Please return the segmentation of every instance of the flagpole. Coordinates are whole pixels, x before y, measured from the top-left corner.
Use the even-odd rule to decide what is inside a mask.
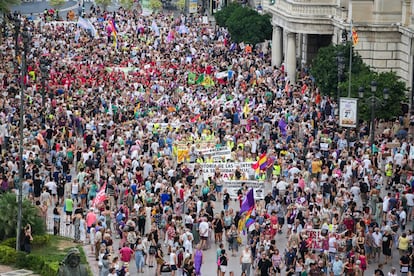
[[[351,40],[349,56],[349,76],[348,93],[348,98],[352,97],[351,96],[351,89],[352,71],[352,53],[353,48],[352,25],[352,19],[351,17],[350,24],[350,40]]]

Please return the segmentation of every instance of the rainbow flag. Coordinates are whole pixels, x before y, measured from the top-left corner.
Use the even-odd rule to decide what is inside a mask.
[[[239,231],[243,231],[253,224],[255,221],[251,216],[252,212],[255,208],[254,192],[251,188],[246,195],[242,203],[242,205],[240,210],[240,214],[244,214],[245,215],[241,222],[239,224]]]
[[[252,163],[252,168],[256,170],[265,170],[267,166],[267,157],[266,153],[262,153],[264,154],[261,154],[257,162],[253,164]]]
[[[113,19],[111,19],[108,24],[109,24],[109,27],[111,31],[113,38],[113,44],[115,48],[118,48],[118,44],[117,35],[118,30],[116,26],[115,20]]]

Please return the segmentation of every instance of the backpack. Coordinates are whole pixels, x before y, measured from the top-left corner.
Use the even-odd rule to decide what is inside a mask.
[[[361,193],[367,193],[369,191],[367,183],[363,182],[362,182],[360,187]]]

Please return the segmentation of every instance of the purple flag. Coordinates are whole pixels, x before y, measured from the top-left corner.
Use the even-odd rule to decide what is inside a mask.
[[[240,211],[240,215],[241,214],[245,212],[248,211],[254,207],[255,203],[254,199],[253,188],[251,188],[248,192],[243,200]]]
[[[279,120],[279,124],[278,125],[281,133],[284,137],[286,134],[286,127],[287,125],[283,117]]]

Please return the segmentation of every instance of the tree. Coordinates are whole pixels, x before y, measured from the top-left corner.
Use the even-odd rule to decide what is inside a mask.
[[[1,0],[0,3],[0,13],[4,14],[3,15],[3,20],[5,19],[4,15],[10,12],[10,7],[16,5],[18,5],[22,2],[19,0]]]
[[[154,11],[156,12],[157,11],[162,8],[162,2],[159,0],[150,0],[149,3],[150,8]]]
[[[217,22],[220,26],[227,27],[233,41],[238,43],[241,42],[248,43],[254,45],[271,38],[272,33],[271,18],[269,14],[261,15],[256,11],[250,8],[242,6],[238,4],[232,4],[216,13],[215,17]]]
[[[222,27],[227,27],[226,22],[227,20],[236,9],[240,7],[240,5],[234,2],[233,2],[214,14],[215,20],[218,25]]]
[[[58,9],[63,6],[66,2],[65,0],[50,0],[50,5],[56,9]]]
[[[186,1],[184,0],[178,0],[176,3],[177,8],[181,11],[184,11],[186,3]]]
[[[120,4],[123,8],[127,10],[131,10],[134,4],[134,0],[120,0]]]
[[[349,61],[350,45],[349,43],[345,45],[331,45],[326,47],[320,48],[317,55],[312,63],[310,72],[315,79],[316,83],[323,95],[333,96],[337,96],[338,76],[338,57],[342,56],[343,72],[340,82],[344,82],[348,84],[349,74]],[[357,75],[366,74],[370,72],[369,68],[358,54],[352,51],[352,80],[356,74]],[[345,94],[347,87],[345,89],[341,89],[341,94]],[[355,90],[357,97],[358,86]],[[341,84],[339,88],[345,88]]]
[[[107,7],[112,3],[112,0],[95,0],[95,3],[98,5],[102,6],[102,7],[106,12]]]
[[[383,101],[375,106],[375,118],[388,120],[393,119],[397,116],[402,115],[402,103],[407,102],[406,92],[408,91],[404,82],[397,76],[395,72],[385,72],[379,73],[372,71],[368,73],[364,74],[353,74],[351,86],[351,97],[358,98],[358,91],[360,87],[364,88],[364,99],[359,99],[358,108],[358,118],[367,121],[371,119],[371,104],[369,99],[372,95],[370,82],[375,81],[377,84],[377,88],[374,96]],[[389,92],[389,99],[387,100],[383,99],[383,92],[386,87]],[[348,83],[342,83],[340,87],[344,88],[344,86],[348,87]]]
[[[17,236],[16,235],[17,216],[18,210],[18,206],[16,198],[16,194],[12,193],[5,193],[0,196],[0,207],[3,212],[2,216],[0,216],[0,237],[4,238],[4,239]],[[38,214],[39,210],[28,201],[23,199],[22,218],[22,225],[23,227],[29,223],[32,228],[32,232],[37,235],[41,235],[45,233],[44,223]]]
[[[370,83],[375,80],[377,83],[377,89],[375,95],[378,99],[383,99],[383,89],[388,87],[391,100],[383,101],[383,106],[376,106],[375,114],[377,118],[386,119],[391,119],[401,114],[401,103],[407,100],[406,95],[407,89],[404,82],[393,72],[378,73],[372,70],[365,64],[360,56],[353,51],[352,54],[352,68],[350,96],[353,98],[358,98],[359,87],[363,87],[365,91],[364,95],[364,99],[359,99],[358,112],[359,119],[370,120],[370,104],[366,101],[371,95]],[[321,48],[312,63],[310,71],[321,93],[336,98],[338,85],[339,87],[339,97],[348,96],[349,84],[349,63],[350,43],[346,45],[332,45]],[[342,56],[344,68],[342,76],[338,79],[338,56]]]

